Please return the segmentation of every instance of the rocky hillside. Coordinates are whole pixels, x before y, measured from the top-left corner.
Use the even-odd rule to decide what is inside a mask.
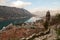
[[[5,6],[0,6],[0,19],[17,19],[27,17],[31,17],[33,15],[31,13],[26,10],[22,8],[9,7]]]

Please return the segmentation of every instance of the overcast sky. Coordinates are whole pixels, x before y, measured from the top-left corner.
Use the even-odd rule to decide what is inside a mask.
[[[20,8],[24,8],[31,11],[38,10],[42,10],[51,9],[55,9],[53,10],[58,9],[60,9],[60,0],[0,0],[0,5],[8,6]]]

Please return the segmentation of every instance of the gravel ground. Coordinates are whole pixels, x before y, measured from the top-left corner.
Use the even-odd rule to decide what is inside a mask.
[[[33,39],[35,40],[56,40],[57,35],[55,29],[54,31],[53,27],[50,28],[50,33],[46,35],[42,36],[38,38]]]

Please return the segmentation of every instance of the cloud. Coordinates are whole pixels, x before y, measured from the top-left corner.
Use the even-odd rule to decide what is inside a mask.
[[[0,0],[0,5],[5,5],[7,1],[8,0]]]
[[[0,3],[3,3],[7,0],[0,0]]]
[[[25,2],[21,0],[12,0],[14,1],[10,0],[0,0],[0,5],[8,6],[13,7],[23,8],[32,4],[31,2]],[[9,3],[9,1],[10,1],[10,2]]]
[[[32,12],[41,11],[43,11],[51,10],[51,8],[41,7],[35,7],[37,8],[33,8],[28,11]]]
[[[37,7],[35,8],[29,9],[30,12],[42,11],[54,10],[60,10],[60,8],[58,7],[51,7],[53,8],[45,7]]]
[[[60,13],[60,8],[50,8],[44,7],[46,8],[40,7],[42,8],[36,7],[38,8],[33,8],[29,10],[32,14],[39,15],[37,16],[41,17],[45,16],[47,11],[49,10],[52,16],[53,15],[57,15],[55,14]]]
[[[32,4],[33,3],[27,2],[25,2],[17,0],[17,1],[12,2],[10,5],[10,6],[14,7],[23,8]]]

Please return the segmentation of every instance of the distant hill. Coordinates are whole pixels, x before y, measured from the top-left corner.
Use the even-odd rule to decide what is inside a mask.
[[[9,7],[5,6],[0,6],[0,19],[5,19],[3,20],[8,19],[16,19],[28,17],[32,17],[32,14],[26,10],[22,8]]]
[[[31,12],[31,13],[40,17],[42,17],[46,15],[46,13],[48,10],[42,10],[44,11],[38,10],[37,11]],[[58,14],[56,13],[60,13],[60,10],[49,10],[51,14],[52,16]]]

